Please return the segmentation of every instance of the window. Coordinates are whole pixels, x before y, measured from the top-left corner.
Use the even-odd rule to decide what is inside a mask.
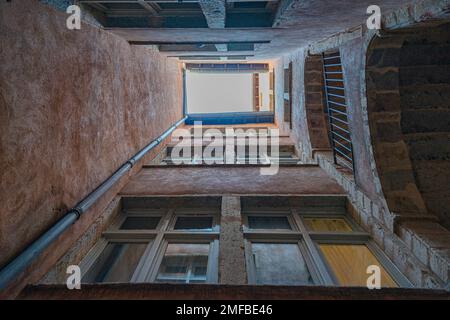
[[[298,235],[298,230],[290,212],[282,210],[280,211],[266,211],[259,209],[257,210],[246,210],[244,216],[244,233],[246,240],[246,259],[249,284],[282,285],[311,285],[319,283],[318,273],[308,255],[304,241]]]
[[[381,273],[381,283],[383,287],[397,287],[396,283],[386,270],[385,268],[381,266],[379,261],[365,244],[320,244],[319,247],[327,263],[332,270],[338,284],[344,286],[365,286],[368,276],[363,266],[376,265],[380,266]]]
[[[280,229],[291,230],[291,227],[287,217],[285,216],[250,216],[246,219],[248,219],[248,227],[251,229]]]
[[[252,250],[253,262],[256,273],[255,276],[257,284],[288,285],[309,285],[314,283],[305,260],[297,244],[285,243],[258,243],[256,242],[251,244]]]
[[[149,243],[108,243],[103,251],[98,258],[95,264],[84,277],[84,282],[93,282],[97,283],[104,282],[129,282],[139,261],[144,253],[145,250]]]
[[[212,231],[213,225],[213,217],[209,216],[179,216],[181,217],[177,217],[174,227],[175,230],[207,230]]]
[[[292,97],[293,73],[292,75],[293,66],[292,62],[290,62],[288,68],[284,69],[284,121],[289,123],[290,129],[292,129]]]
[[[173,209],[151,210],[143,209],[141,210],[131,210],[121,213],[112,223],[101,239],[87,255],[80,266],[83,273],[82,282],[88,283],[159,282],[182,283],[216,283],[218,276],[218,250],[219,228],[218,219],[220,212],[216,209]]]
[[[346,215],[345,210],[330,213],[329,209],[322,212],[316,208],[312,211],[305,208],[257,209],[244,209],[244,222],[245,251],[249,284],[285,285],[366,286],[368,277],[367,267],[374,265],[379,267],[381,272],[381,283],[382,287],[412,286],[409,282],[375,244],[367,233],[360,228]]]
[[[156,229],[161,217],[137,217],[129,216],[131,217],[127,217],[121,226],[120,229],[125,230],[136,230],[143,229],[152,230]]]
[[[352,229],[348,222],[343,218],[304,218],[303,220],[308,231],[325,232],[351,232]]]
[[[207,282],[207,268],[210,248],[210,244],[203,244],[169,243],[167,248],[157,275],[156,281],[161,282],[201,283]]]

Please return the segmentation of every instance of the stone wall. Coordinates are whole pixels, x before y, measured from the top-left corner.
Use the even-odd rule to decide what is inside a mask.
[[[447,211],[449,186],[441,183],[448,180],[448,168],[446,163],[448,139],[447,131],[448,120],[446,100],[441,79],[448,78],[446,49],[447,36],[441,34],[439,38],[445,42],[423,56],[425,62],[417,61],[417,47],[407,53],[403,49],[403,55],[408,55],[402,60],[415,59],[420,68],[412,68],[415,72],[401,66],[400,61],[405,39],[397,37],[394,31],[382,32],[377,37],[376,32],[366,30],[364,25],[311,45],[306,51],[311,55],[316,55],[331,49],[339,49],[341,53],[347,98],[349,120],[354,148],[356,169],[353,176],[334,164],[330,152],[314,152],[305,137],[311,137],[313,131],[307,126],[308,112],[300,97],[296,99],[301,103],[293,111],[305,116],[295,123],[291,136],[296,140],[302,160],[309,163],[317,163],[345,189],[354,210],[354,217],[372,234],[373,238],[399,268],[416,286],[439,287],[449,282],[450,234],[438,221],[438,215],[443,225],[447,222],[442,217]],[[388,29],[396,29],[424,21],[426,27],[434,27],[448,10],[448,2],[419,1],[384,17],[383,25]],[[436,86],[426,86],[426,90],[418,91],[409,85],[402,86],[402,69],[408,73],[406,82],[413,81],[417,85],[421,80],[441,83]],[[438,66],[431,72],[428,59],[432,55],[446,64],[440,71]],[[423,145],[416,136],[419,129],[420,136],[435,142]],[[415,35],[419,29],[415,28],[398,30],[401,35],[410,32]],[[434,91],[434,103],[423,105]],[[296,57],[290,57],[299,67],[304,63]],[[307,91],[299,90],[297,94],[307,96]],[[432,110],[425,118],[423,109]],[[433,212],[430,200],[438,206]],[[426,43],[422,50],[431,50]],[[424,128],[422,123],[427,123],[427,117],[429,125]],[[307,134],[297,134],[306,130]],[[429,190],[428,199],[425,190]],[[423,40],[418,44],[423,47]]]
[[[132,156],[182,117],[181,98],[182,86],[181,75],[178,64],[172,60],[165,59],[156,52],[130,46],[126,41],[104,31],[83,23],[81,30],[72,31],[65,28],[67,14],[35,1],[0,2],[0,62],[0,194],[2,206],[0,220],[0,266],[4,265],[60,218],[66,211],[94,189]],[[59,253],[83,232],[92,217],[102,211],[95,208],[87,213],[86,221],[70,232],[72,238],[60,242]],[[114,193],[101,203],[103,208],[110,202]]]
[[[448,216],[450,203],[449,172],[449,128],[448,100],[444,99],[449,89],[448,51],[448,26],[425,25],[420,28],[390,34],[386,37],[374,39],[369,47],[367,65],[367,101],[369,125],[374,155],[382,190],[385,196],[389,210],[394,213],[396,232],[420,261],[426,265],[445,282],[449,280],[450,242],[450,232],[441,225],[448,226],[449,220]]]
[[[416,33],[406,39],[400,51],[399,83],[401,111],[401,131],[409,153],[416,184],[421,194],[429,212],[439,217],[443,224],[450,230],[450,97],[450,23],[434,28],[427,28],[421,33]]]

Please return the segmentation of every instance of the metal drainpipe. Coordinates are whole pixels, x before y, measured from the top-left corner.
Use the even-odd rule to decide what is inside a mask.
[[[67,229],[79,219],[81,215],[85,212],[104,194],[126,173],[134,166],[134,164],[147,154],[151,150],[161,143],[167,137],[181,124],[187,119],[187,115],[172,126],[156,139],[140,151],[123,165],[110,177],[105,181],[96,189],[69,211],[54,225],[47,231],[29,246],[18,256],[7,265],[0,271],[0,289],[2,290],[23,271],[55,240]]]

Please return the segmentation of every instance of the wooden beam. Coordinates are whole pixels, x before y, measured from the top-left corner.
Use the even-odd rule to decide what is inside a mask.
[[[157,16],[158,14],[158,13],[150,4],[145,1],[141,0],[136,1],[151,14],[153,16]]]

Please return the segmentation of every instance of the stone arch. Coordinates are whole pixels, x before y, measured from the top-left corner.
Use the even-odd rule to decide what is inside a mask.
[[[367,48],[365,77],[366,83],[367,113],[372,149],[381,188],[390,211],[397,213],[402,217],[414,217],[432,214],[440,218],[441,222],[448,227],[450,223],[450,189],[448,185],[450,178],[450,31],[449,23],[437,26],[392,32],[381,37],[374,37]]]

